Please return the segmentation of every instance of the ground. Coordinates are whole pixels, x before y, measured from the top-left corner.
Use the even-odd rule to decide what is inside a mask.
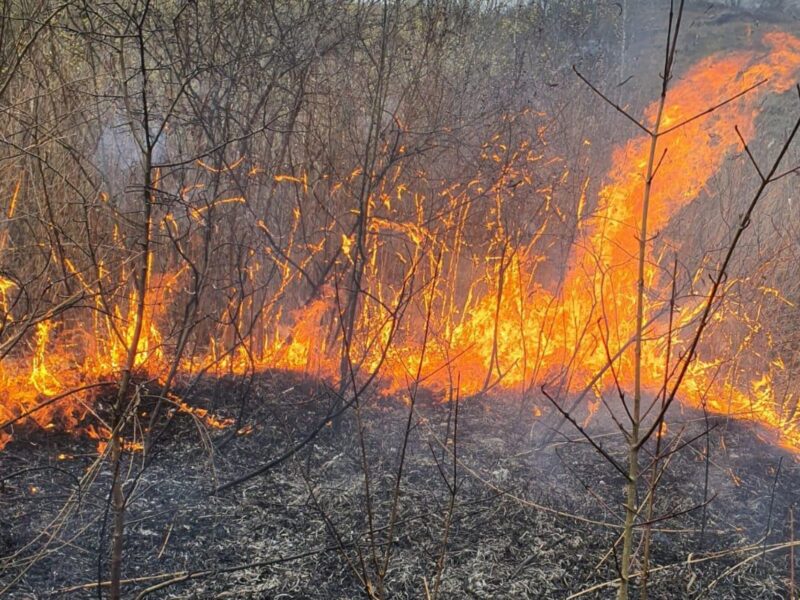
[[[327,427],[309,444],[277,467],[219,494],[214,489],[283,454],[327,415],[329,395],[321,383],[282,372],[259,375],[246,395],[231,381],[206,382],[187,395],[194,405],[207,407],[220,416],[239,416],[253,431],[235,436],[235,426],[202,434],[191,417],[179,414],[160,442],[160,451],[136,481],[127,516],[124,569],[126,599],[162,582],[165,587],[147,592],[147,598],[276,598],[341,599],[366,597],[348,561],[358,562],[356,545],[369,556],[363,470],[354,412],[350,410],[338,428]],[[540,399],[498,394],[461,401],[458,422],[456,503],[441,584],[440,598],[563,598],[618,578],[612,547],[620,527],[623,478],[567,423],[552,437],[557,418]],[[796,458],[768,440],[766,434],[737,421],[686,410],[672,413],[665,441],[690,442],[674,455],[657,491],[650,598],[786,598],[789,581],[788,548],[778,546],[792,539],[788,513],[800,487],[800,471]],[[8,598],[97,598],[98,564],[107,580],[108,530],[103,528],[111,473],[106,466],[76,494],[77,483],[96,456],[95,443],[84,436],[24,431],[0,454],[0,552],[0,582]],[[424,598],[424,587],[435,580],[449,498],[441,469],[452,481],[453,405],[423,392],[415,408],[387,577],[388,598]],[[386,549],[388,515],[409,407],[400,397],[370,397],[361,406],[378,553]],[[609,453],[623,461],[622,442],[599,416],[589,426]],[[580,598],[611,598],[615,588],[606,585]],[[136,454],[131,474],[135,474],[143,458]]]

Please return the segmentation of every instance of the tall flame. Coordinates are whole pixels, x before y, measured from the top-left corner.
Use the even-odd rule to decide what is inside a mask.
[[[435,389],[447,389],[457,372],[463,395],[496,386],[516,390],[556,379],[564,392],[576,392],[591,384],[614,354],[620,357],[594,387],[597,394],[631,381],[636,289],[636,258],[648,138],[642,134],[616,149],[595,203],[587,197],[588,179],[575,199],[578,234],[561,278],[540,277],[539,269],[551,259],[540,248],[550,222],[548,215],[524,241],[507,234],[501,214],[510,199],[527,193],[543,199],[543,213],[566,221],[536,173],[546,165],[528,141],[511,147],[497,135],[482,147],[486,170],[467,184],[428,180],[425,174],[393,169],[369,198],[370,214],[364,240],[364,298],[357,311],[351,358],[365,370],[380,367],[386,391],[402,389],[417,371],[421,356],[423,384]],[[701,195],[728,156],[740,149],[734,123],[746,141],[755,139],[758,110],[765,97],[789,90],[800,72],[800,40],[787,34],[773,33],[764,36],[765,51],[743,51],[712,55],[691,67],[669,92],[656,156],[662,156],[654,182],[649,222],[652,233],[664,232],[677,213]],[[311,300],[291,312],[280,303],[298,283],[297,263],[267,247],[281,280],[274,294],[257,306],[257,294],[242,296],[235,284],[219,288],[215,324],[196,328],[190,350],[180,358],[179,371],[185,375],[202,372],[239,373],[268,368],[299,370],[329,377],[340,377],[342,291],[332,285],[316,290]],[[0,424],[37,406],[40,402],[91,382],[116,378],[133,334],[133,310],[139,300],[133,292],[110,306],[98,305],[90,323],[44,321],[36,325],[29,352],[7,357],[0,363]],[[785,445],[800,449],[800,433],[773,381],[785,365],[775,359],[746,374],[717,377],[725,356],[705,353],[690,365],[680,396],[683,402],[754,420],[782,433]],[[663,255],[666,248],[678,248],[679,240],[658,241],[646,266],[648,339],[644,345],[645,387],[653,394],[663,385],[665,364],[682,350],[704,298],[701,293],[684,301],[670,332],[665,319],[672,283]],[[174,341],[183,334],[170,329],[172,306],[191,284],[190,270],[183,267],[153,275],[135,368],[160,379],[172,368]],[[188,219],[166,213],[162,226],[173,238],[187,237],[216,210],[238,210],[248,205],[247,195],[235,195],[188,211]],[[353,231],[329,232],[318,246],[309,243],[302,268],[336,244],[342,271],[354,268],[357,250]],[[76,427],[90,398],[56,403],[32,415],[37,425]],[[489,241],[485,268],[469,260],[471,207],[480,204]],[[299,196],[315,193],[308,174],[274,174],[274,186],[294,186]],[[404,312],[402,325],[395,327],[390,307],[401,307],[420,277],[428,282],[416,288],[420,300]],[[365,175],[358,168],[341,182],[326,182],[331,194],[341,193]],[[715,329],[743,319],[727,306],[715,314]],[[766,79],[767,83],[699,118],[705,109]],[[265,269],[254,259],[243,273],[244,285],[257,280]],[[177,193],[187,204],[204,185],[183,186]],[[245,165],[240,159],[222,170],[201,163],[195,166],[221,175]],[[0,301],[6,306],[6,292],[16,284],[0,279]],[[423,353],[421,323],[429,320],[431,333]],[[301,216],[296,208],[290,238],[294,242]],[[655,103],[645,111],[645,123],[654,121]],[[13,212],[21,189],[17,184],[8,212]],[[731,340],[726,349],[741,348],[747,340]],[[272,236],[268,222],[257,221],[265,236]],[[261,169],[248,166],[248,177],[257,177]],[[87,290],[95,285],[73,272]],[[447,209],[430,214],[434,201]],[[98,278],[111,277],[101,266]],[[3,430],[0,445],[10,438]]]

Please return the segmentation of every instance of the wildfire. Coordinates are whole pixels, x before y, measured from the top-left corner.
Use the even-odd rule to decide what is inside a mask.
[[[319,243],[305,242],[304,257],[268,246],[264,251],[281,280],[271,297],[247,294],[233,282],[217,285],[214,315],[187,333],[191,350],[175,355],[184,330],[174,327],[176,304],[192,295],[192,269],[162,260],[153,264],[135,370],[159,382],[172,370],[186,376],[202,372],[240,373],[281,367],[338,379],[342,346],[342,290],[330,283],[293,311],[281,304],[302,281],[298,273],[318,257],[337,255],[346,272],[364,259],[362,285],[366,292],[356,314],[349,356],[362,375],[380,364],[383,387],[389,393],[404,388],[420,368],[424,386],[446,390],[458,372],[462,396],[493,388],[517,390],[556,380],[566,394],[589,386],[611,356],[620,356],[594,387],[597,395],[632,380],[637,240],[648,138],[640,135],[616,149],[596,199],[589,197],[589,179],[583,180],[574,200],[577,237],[564,275],[556,284],[538,275],[551,259],[541,248],[549,226],[571,219],[552,200],[552,191],[538,175],[539,169],[560,167],[562,181],[569,175],[565,166],[550,162],[526,140],[512,146],[498,136],[483,145],[484,171],[467,184],[428,180],[426,174],[394,168],[370,195],[364,247],[357,250],[354,231],[329,229]],[[741,149],[734,123],[746,141],[755,139],[758,109],[766,96],[788,91],[800,73],[800,39],[773,32],[764,37],[765,52],[745,51],[713,55],[693,66],[671,88],[657,155],[662,157],[654,183],[650,228],[654,233],[667,230],[672,218],[700,195],[728,157]],[[13,420],[46,400],[93,382],[117,378],[134,333],[137,293],[117,294],[111,307],[96,290],[116,276],[120,290],[131,275],[125,268],[113,270],[100,264],[95,274],[68,267],[97,304],[90,320],[41,321],[34,326],[29,350],[0,360],[0,424]],[[786,365],[776,359],[720,378],[721,356],[702,356],[690,365],[680,397],[683,402],[759,422],[782,433],[786,446],[800,449],[797,419],[785,408],[792,391],[777,390],[775,382]],[[669,331],[666,317],[672,282],[663,264],[667,250],[681,247],[678,239],[654,243],[646,271],[648,340],[644,345],[645,386],[654,396],[663,384],[665,365],[681,353],[703,300],[702,292],[684,301]],[[249,206],[246,192],[198,205],[205,186],[195,182],[174,192],[187,206],[185,214],[162,214],[162,232],[190,249],[212,212],[244,210]],[[525,194],[542,198],[542,218],[526,240],[511,239],[503,220],[504,206]],[[92,397],[78,394],[30,415],[35,424],[74,429],[86,414]],[[487,243],[484,268],[472,261],[469,252],[474,207],[480,204]],[[293,186],[297,195],[315,194],[309,173],[272,175],[272,185]],[[222,176],[243,169],[253,178],[263,170],[241,158],[221,168],[198,161],[197,169]],[[715,315],[715,330],[748,326],[742,316],[725,305]],[[344,194],[366,175],[358,167],[341,182],[321,181],[330,194]],[[215,428],[232,425],[169,395],[176,409],[193,414]],[[241,275],[241,285],[253,288],[268,266],[253,258]],[[708,107],[764,80],[768,82],[701,118],[694,119]],[[418,298],[398,325],[389,307],[400,307],[414,288]],[[738,353],[751,341],[745,333],[715,344]],[[292,249],[300,245],[301,216],[295,208],[293,228],[288,235]],[[15,283],[0,278],[0,300],[5,311]],[[762,285],[763,296],[791,304],[780,289]],[[268,218],[256,214],[257,230],[272,240]],[[10,219],[21,198],[18,183],[5,211]],[[105,444],[111,432],[91,427],[88,434]],[[421,331],[428,320],[431,332],[423,352]],[[645,111],[645,122],[654,120],[655,104]],[[0,447],[11,438],[6,430],[0,431]],[[700,266],[695,283],[705,277]]]

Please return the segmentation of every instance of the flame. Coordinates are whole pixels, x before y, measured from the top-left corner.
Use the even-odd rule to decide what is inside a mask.
[[[61,385],[54,375],[49,370],[47,364],[47,352],[49,339],[53,324],[48,322],[40,322],[36,327],[36,344],[32,359],[32,366],[29,381],[38,392],[45,395],[54,396],[58,394],[62,391]]]
[[[10,200],[6,211],[6,215],[7,219],[11,219],[15,216],[17,202],[19,195],[20,189],[22,182],[22,177],[17,182]]]
[[[359,302],[349,354],[359,377],[380,366],[384,392],[403,390],[420,371],[423,386],[448,391],[457,372],[463,396],[487,389],[520,390],[555,380],[565,395],[592,386],[596,398],[585,407],[589,416],[600,407],[603,394],[632,382],[637,240],[649,137],[637,135],[614,150],[609,168],[594,199],[589,178],[579,177],[572,213],[554,199],[555,190],[574,176],[560,158],[548,156],[545,128],[535,131],[536,139],[511,142],[499,133],[481,146],[481,170],[458,182],[401,166],[389,168],[368,195],[364,240],[329,224],[311,236],[299,208],[288,208],[289,229],[274,226],[270,213],[255,221],[254,231],[269,238],[261,253],[251,250],[240,273],[197,290],[197,267],[160,254],[152,260],[142,331],[134,362],[135,371],[160,383],[176,364],[179,375],[244,373],[279,368],[338,379],[343,343],[339,316],[345,313],[350,272],[362,268],[363,299]],[[693,294],[681,306],[670,331],[666,317],[672,282],[662,263],[681,241],[665,239],[674,216],[705,193],[710,180],[740,147],[733,123],[746,141],[755,140],[758,111],[765,97],[789,91],[800,71],[800,40],[787,34],[771,32],[763,37],[763,49],[711,55],[690,68],[669,92],[662,131],[680,125],[660,138],[656,155],[662,156],[653,185],[649,229],[661,239],[651,244],[645,275],[648,331],[643,350],[644,386],[654,397],[663,385],[665,365],[684,350],[705,297],[698,291],[707,272],[702,264],[690,278]],[[0,424],[10,421],[52,398],[93,382],[117,379],[135,334],[137,296],[127,263],[81,268],[64,258],[65,269],[95,303],[89,319],[73,316],[36,323],[28,347],[0,361]],[[782,385],[786,365],[771,356],[749,369],[731,367],[720,377],[726,361],[750,351],[768,356],[770,348],[756,348],[765,331],[757,317],[726,302],[714,315],[714,353],[706,349],[690,365],[680,393],[681,402],[760,423],[780,433],[784,446],[800,449],[794,398]],[[188,253],[200,247],[210,213],[243,210],[251,204],[247,192],[197,204],[197,198],[208,191],[202,176],[231,176],[247,159],[240,157],[222,168],[196,160],[197,182],[176,184],[173,194],[184,202],[185,211],[160,215],[161,228]],[[357,166],[339,182],[324,176],[271,174],[276,193],[345,195],[370,175]],[[75,430],[93,399],[85,392],[31,414],[30,420],[40,426]],[[339,275],[303,299],[303,271],[330,263]],[[512,212],[531,196],[542,201],[525,236],[514,235],[508,223],[527,216]],[[573,222],[575,237],[566,265],[556,264],[551,238]],[[168,398],[180,411],[192,414],[212,427],[228,427],[234,423],[191,406],[172,393]],[[207,305],[185,335],[178,318],[202,291]],[[762,301],[793,306],[782,289],[759,283]],[[0,305],[7,312],[18,284],[0,277]],[[699,118],[704,109],[765,79],[767,83]],[[10,219],[23,199],[20,177],[5,212]],[[111,433],[106,428],[89,426],[87,434],[105,445]],[[523,125],[542,115],[525,112],[505,118]],[[125,248],[123,236],[115,226],[111,239],[116,247]],[[611,355],[619,355],[612,369],[596,380]],[[655,103],[644,111],[644,123],[653,123]],[[423,350],[421,333],[427,321],[431,333]],[[273,242],[279,229],[286,248],[277,249]],[[181,338],[191,340],[178,357],[175,353]],[[253,165],[246,170],[251,177],[264,170]],[[275,277],[278,284],[261,285],[264,277]],[[11,438],[0,430],[0,447]],[[128,441],[131,452],[141,445]]]

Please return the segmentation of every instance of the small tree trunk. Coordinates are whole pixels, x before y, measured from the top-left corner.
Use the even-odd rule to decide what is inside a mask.
[[[643,197],[641,223],[639,234],[638,271],[636,298],[636,323],[634,369],[634,394],[631,415],[632,426],[628,441],[629,448],[628,457],[628,479],[626,487],[626,515],[623,532],[623,548],[621,560],[621,585],[618,592],[618,600],[627,600],[629,596],[629,585],[630,569],[633,551],[634,523],[637,510],[637,487],[639,475],[639,438],[640,434],[642,389],[641,379],[644,321],[645,270],[647,254],[648,216],[653,177],[656,166],[655,162],[659,131],[665,104],[669,69],[667,68],[654,126],[650,134],[650,145]]]
[[[111,445],[111,458],[114,469],[111,496],[111,505],[114,518],[113,522],[110,573],[110,599],[115,600],[121,599],[121,579],[124,532],[124,509],[125,501],[120,477],[121,473],[122,443],[120,432],[116,431],[112,434]]]
[[[147,71],[146,66],[143,27],[146,11],[137,24],[140,66],[142,78],[142,98],[144,141],[143,153],[142,208],[143,214],[140,246],[141,250],[134,282],[137,295],[134,317],[134,329],[128,343],[125,365],[123,369],[115,405],[111,444],[112,464],[114,471],[112,486],[112,505],[114,516],[112,538],[110,599],[121,600],[121,576],[124,529],[125,501],[121,478],[121,466],[123,451],[122,430],[129,411],[129,392],[132,373],[135,367],[145,316],[147,295],[150,276],[152,245],[152,219],[154,187],[157,183],[153,176],[153,151],[155,140],[151,138],[149,110],[147,91]]]
[[[124,536],[125,501],[121,478],[121,466],[123,450],[122,430],[128,415],[128,400],[132,372],[134,368],[143,326],[146,306],[145,300],[149,279],[150,265],[152,216],[150,157],[148,156],[145,173],[145,198],[142,252],[140,270],[136,282],[138,296],[134,320],[134,330],[127,349],[126,363],[120,380],[120,384],[114,409],[114,418],[111,441],[111,457],[114,474],[111,499],[114,518],[112,537],[110,599],[117,600],[121,599],[120,590],[122,553]]]

